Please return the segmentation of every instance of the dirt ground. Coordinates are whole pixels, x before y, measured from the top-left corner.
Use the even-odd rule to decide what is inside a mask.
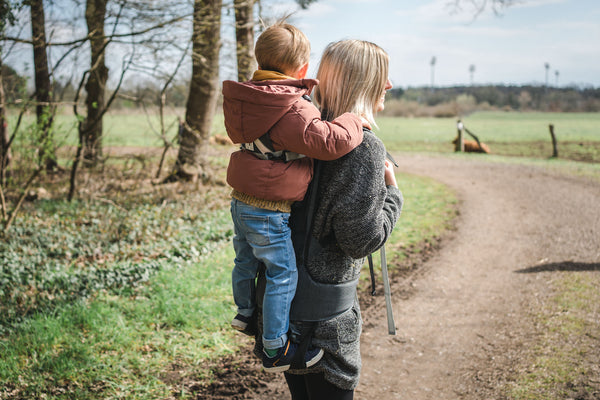
[[[481,162],[480,155],[470,160],[429,156],[398,154],[396,158],[402,171],[432,177],[454,189],[460,200],[456,229],[442,239],[438,248],[415,266],[411,273],[394,276],[392,288],[393,307],[398,334],[388,336],[383,295],[379,296],[363,309],[364,328],[362,339],[363,370],[354,399],[506,399],[502,389],[519,366],[522,356],[535,344],[540,332],[532,316],[548,298],[551,278],[562,270],[577,269],[586,274],[600,274],[600,184],[584,179],[560,176],[537,168],[506,164]],[[290,399],[281,374],[273,375],[262,372],[258,363],[250,357],[240,356],[223,361],[212,387],[203,389],[199,399]],[[592,382],[597,382],[597,391],[572,396],[578,399],[600,399],[600,370],[591,361]],[[404,190],[406,215],[411,211],[411,195]]]

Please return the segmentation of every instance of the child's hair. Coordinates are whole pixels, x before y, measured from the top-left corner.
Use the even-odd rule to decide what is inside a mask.
[[[255,54],[258,65],[262,70],[271,70],[286,74],[296,71],[305,64],[309,62],[310,56],[310,44],[306,36],[297,28],[285,22],[284,20],[280,20],[267,28],[258,38],[255,47]]]
[[[324,119],[331,120],[346,112],[351,112],[362,116],[372,125],[376,127],[374,116],[375,109],[384,91],[388,77],[389,61],[389,56],[382,48],[373,43],[360,40],[343,40],[328,45],[324,51],[317,74],[317,78],[320,82],[315,91],[315,100],[320,105]]]

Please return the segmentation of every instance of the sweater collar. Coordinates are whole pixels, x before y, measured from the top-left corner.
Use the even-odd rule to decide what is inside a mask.
[[[252,79],[253,81],[276,80],[282,80],[295,79],[295,78],[287,76],[287,75],[280,73],[276,71],[262,70],[256,70],[253,75]]]

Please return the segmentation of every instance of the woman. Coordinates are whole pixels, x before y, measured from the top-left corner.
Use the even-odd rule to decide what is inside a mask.
[[[366,127],[362,144],[341,159],[321,163],[319,175],[312,184],[315,195],[309,196],[292,214],[311,217],[306,228],[311,235],[305,235],[301,226],[292,226],[298,261],[310,277],[308,286],[299,284],[291,315],[292,332],[307,332],[312,338],[312,345],[325,351],[321,361],[309,369],[291,369],[284,374],[293,400],[352,399],[359,379],[361,364],[359,344],[362,324],[356,292],[358,277],[365,257],[381,248],[389,236],[400,214],[403,198],[397,186],[392,166],[385,159],[386,153],[383,143]],[[373,115],[384,108],[384,95],[392,86],[388,78],[389,56],[374,43],[356,40],[345,40],[331,44],[325,49],[317,75],[320,82],[316,89],[315,98],[322,111],[323,118],[330,120],[347,111],[360,115],[372,126],[376,126]],[[332,288],[342,294],[326,294]],[[338,303],[329,306],[328,299]]]

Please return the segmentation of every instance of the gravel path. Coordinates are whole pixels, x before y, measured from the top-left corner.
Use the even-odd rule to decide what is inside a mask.
[[[356,399],[452,399],[463,398],[482,399],[485,391],[493,390],[493,380],[500,380],[502,363],[510,365],[510,357],[518,357],[519,349],[529,344],[534,330],[527,313],[545,296],[546,282],[552,272],[525,273],[533,267],[563,265],[589,265],[596,269],[600,260],[600,185],[586,180],[558,176],[530,167],[482,162],[461,159],[410,155],[397,155],[401,171],[432,177],[455,189],[461,201],[457,229],[452,238],[443,242],[441,250],[420,268],[422,274],[400,284],[414,289],[409,299],[395,299],[394,310],[399,335],[388,337],[383,302],[366,319],[369,323],[363,334],[363,370]],[[410,193],[405,193],[406,212],[410,212]]]

